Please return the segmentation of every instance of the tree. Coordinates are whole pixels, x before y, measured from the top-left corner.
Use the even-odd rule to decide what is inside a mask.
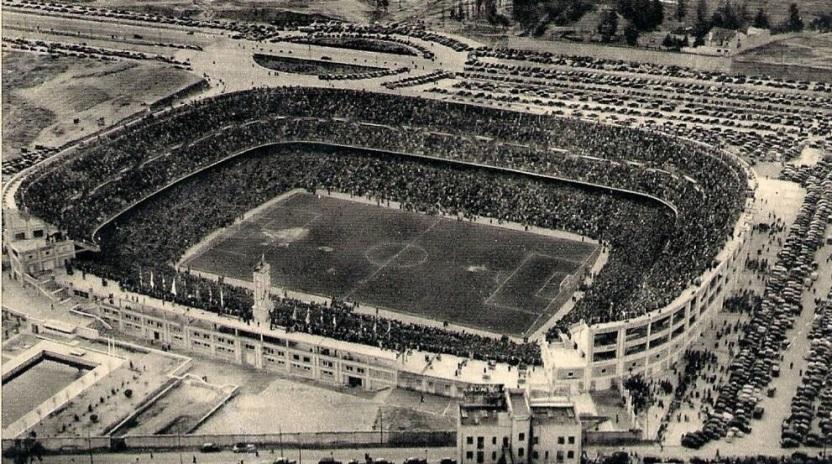
[[[663,6],[660,0],[617,0],[617,11],[633,25],[637,30],[642,31],[652,30],[659,26],[663,20],[664,14]]]
[[[770,29],[770,20],[768,15],[762,6],[760,7],[757,12],[754,18],[752,23],[753,27],[757,28]]]
[[[707,13],[708,15],[706,0],[698,0],[695,11],[696,15],[696,18],[694,26],[694,35],[698,38],[696,39],[701,39],[707,33],[710,28],[710,24],[708,20]]]
[[[648,18],[649,20],[649,25],[648,29],[652,30],[661,25],[664,19],[664,6],[661,0],[652,0],[650,7]]]
[[[744,12],[743,7],[738,7],[729,0],[719,6],[714,12],[711,19],[711,26],[735,30],[742,28],[747,20],[748,13],[746,9]]]
[[[618,16],[616,12],[612,10],[606,10],[602,12],[601,19],[598,25],[598,32],[601,36],[603,42],[610,42],[612,38],[616,34],[618,26]]]
[[[636,26],[631,23],[628,23],[623,32],[627,44],[633,46],[637,45],[640,32]]]
[[[820,13],[811,23],[812,28],[821,32],[828,32],[832,31],[832,13]]]
[[[804,28],[804,23],[800,15],[798,7],[796,3],[791,3],[789,6],[789,11],[787,23],[787,30],[791,32],[801,32]]]
[[[43,462],[42,458],[45,450],[43,446],[37,438],[37,434],[33,431],[30,431],[27,437],[23,439],[14,439],[14,448],[10,450],[14,457],[14,464],[28,464],[33,462],[37,459],[38,462]]]
[[[685,17],[687,13],[687,4],[686,0],[677,0],[676,7],[675,17],[677,21],[681,22]]]

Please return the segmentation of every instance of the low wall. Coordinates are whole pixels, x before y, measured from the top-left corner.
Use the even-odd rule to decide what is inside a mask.
[[[314,432],[258,434],[235,434],[163,435],[146,435],[118,437],[41,437],[37,438],[49,454],[55,454],[110,450],[136,451],[141,450],[199,449],[204,443],[213,443],[222,448],[229,448],[238,443],[253,443],[260,448],[313,449],[393,447],[450,447],[456,445],[456,432],[452,430],[444,431],[414,431],[403,431]],[[2,447],[4,455],[14,448],[14,439],[2,439]]]
[[[642,438],[642,430],[627,430],[625,431],[587,431],[584,433],[583,446],[606,446],[633,445],[646,443]]]

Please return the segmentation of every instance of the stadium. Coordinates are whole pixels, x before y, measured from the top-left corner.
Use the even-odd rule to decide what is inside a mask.
[[[676,360],[723,301],[742,262],[749,202],[754,192],[754,177],[739,158],[708,146],[650,131],[430,99],[321,88],[286,87],[230,93],[166,110],[89,142],[67,156],[53,158],[25,174],[14,192],[16,202],[30,213],[57,226],[89,250],[67,267],[77,294],[102,294],[101,317],[136,335],[195,350],[200,349],[241,362],[366,388],[393,385],[457,397],[469,386],[501,383],[547,389],[604,389],[637,372],[657,372]],[[408,369],[407,353],[485,361],[496,370],[477,379],[458,379],[458,369],[432,373]],[[333,349],[370,368],[348,376],[290,361],[293,350],[322,358]],[[257,264],[270,264],[268,302],[257,301],[252,272]],[[143,305],[138,296],[170,302],[169,315]],[[108,282],[132,298],[122,302]],[[239,339],[223,348],[223,333]],[[195,308],[185,316],[176,312],[179,307]]]

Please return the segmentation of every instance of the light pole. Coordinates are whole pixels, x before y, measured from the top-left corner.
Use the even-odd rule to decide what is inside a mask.
[[[90,462],[90,464],[94,464],[92,449],[91,436],[91,432],[88,428],[88,450]]]

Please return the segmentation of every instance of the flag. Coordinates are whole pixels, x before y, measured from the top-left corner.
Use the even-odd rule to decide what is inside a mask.
[[[224,308],[224,304],[223,291],[221,286],[220,289],[220,307],[223,308]]]
[[[293,309],[292,317],[292,321],[296,321],[297,317],[297,307],[296,305]]]
[[[143,280],[142,269],[140,265],[139,268],[139,274],[140,288],[143,288]]]
[[[175,296],[179,296],[177,295],[176,282],[176,277],[175,274],[172,280],[171,291],[171,293]]]
[[[391,322],[392,321],[388,320],[388,324],[387,333],[385,334],[389,335],[391,331]]]
[[[322,310],[320,313],[320,322],[322,326],[324,323],[324,315]]]
[[[213,296],[212,291],[212,287],[209,283],[209,302],[212,303],[213,303]]]
[[[307,310],[305,320],[305,324],[308,325],[310,324],[310,310],[308,307]]]
[[[337,323],[335,315],[333,313],[332,322],[333,328],[337,328]]]
[[[373,328],[373,332],[375,336],[377,333],[377,319],[374,319]]]
[[[150,285],[151,289],[154,289],[155,287],[153,272],[151,269],[150,274]]]

